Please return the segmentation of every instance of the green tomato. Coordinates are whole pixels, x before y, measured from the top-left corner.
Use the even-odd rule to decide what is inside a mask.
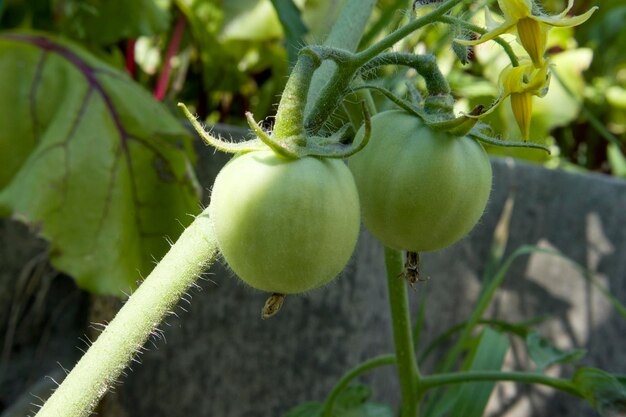
[[[241,279],[254,288],[270,292],[286,294],[301,293],[328,283],[342,271],[354,250],[359,232],[360,218],[358,194],[351,172],[342,161],[309,157],[293,160],[284,159],[269,151],[255,151],[237,156],[226,165],[217,176],[213,189],[209,210],[220,250],[228,264]]]
[[[455,137],[443,132],[433,131],[418,118],[402,111],[394,110],[378,114],[372,118],[371,140],[363,150],[350,158],[348,164],[355,178],[360,197],[363,221],[367,229],[387,246],[397,249],[416,252],[437,250],[449,246],[464,237],[479,220],[484,210],[491,190],[492,176],[491,166],[485,151],[479,143],[467,137]],[[356,135],[364,135],[362,128]]]

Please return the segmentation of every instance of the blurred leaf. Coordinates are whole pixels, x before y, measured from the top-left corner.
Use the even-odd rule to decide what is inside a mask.
[[[619,147],[612,143],[608,145],[607,151],[608,155],[607,154],[608,159],[611,169],[612,174],[616,176],[626,177],[626,158],[621,151]]]
[[[299,48],[305,45],[304,37],[308,31],[307,27],[302,20],[300,11],[294,3],[293,0],[272,0],[272,4],[277,12],[285,34],[290,65],[293,66],[297,59]]]
[[[333,417],[394,417],[393,410],[388,406],[383,404],[368,402],[367,401],[372,395],[372,389],[368,386],[360,384],[355,384],[348,387],[339,394],[333,408]]]
[[[536,332],[531,332],[526,338],[526,343],[529,354],[536,366],[536,372],[542,373],[545,369],[554,364],[567,363],[578,361],[584,357],[587,351],[583,349],[574,349],[566,351],[561,350],[552,345],[549,341],[542,337]]]
[[[487,319],[479,320],[480,321],[476,324],[487,325],[500,332],[508,333],[525,339],[527,335],[531,332],[531,327],[541,323],[547,319],[547,317],[537,317],[529,320],[517,323],[513,323],[502,320]],[[424,348],[418,359],[418,363],[424,362],[428,357],[438,347],[442,345],[467,326],[467,321],[464,321],[449,328],[440,334]]]
[[[622,109],[626,109],[626,89],[618,86],[612,86],[606,90],[607,96],[607,100],[610,105],[617,108]]]
[[[358,384],[347,386],[339,395],[334,404],[331,415],[333,417],[394,417],[393,410],[388,405],[366,401],[372,396],[372,391],[369,386]],[[324,408],[324,404],[317,402],[308,402],[299,405],[288,411],[283,417],[320,417]]]
[[[585,81],[581,73],[588,68],[593,58],[592,50],[585,48],[573,49],[556,55],[552,58],[553,64],[553,71],[558,73],[558,80],[553,77],[548,93],[545,97],[533,100],[533,128],[537,130],[540,137],[556,127],[564,126],[572,122],[579,114],[582,101]],[[568,93],[560,81],[562,81],[573,94]]]
[[[0,176],[0,210],[36,228],[51,244],[50,259],[56,268],[74,277],[80,287],[96,292],[119,295],[135,286],[136,280],[150,272],[154,259],[159,259],[169,247],[164,236],[175,239],[198,210],[198,192],[190,160],[193,156],[189,134],[168,111],[125,74],[108,66],[73,44],[59,39],[31,33],[13,33],[0,35],[0,109]]]
[[[55,10],[60,18],[59,26],[66,34],[78,39],[102,45],[112,44],[120,40],[153,35],[166,31],[169,24],[169,13],[154,0],[92,0],[88,2],[80,0],[53,0]]]
[[[322,414],[323,404],[318,402],[307,402],[298,405],[287,411],[287,413],[283,414],[283,417],[320,417]]]
[[[574,383],[585,399],[604,417],[618,417],[626,414],[626,386],[622,383],[613,375],[599,369],[591,368],[581,368],[576,373],[573,379]]]
[[[457,385],[449,388],[445,395],[438,400],[426,414],[427,417],[437,417],[443,415],[450,417],[482,416],[495,385],[495,382],[470,382]],[[509,341],[508,337],[496,331],[486,327],[476,339],[470,344],[470,351],[461,369],[465,371],[477,371],[500,370],[509,347]]]
[[[264,41],[283,38],[283,34],[280,20],[270,0],[231,0],[223,2],[224,18],[224,25],[221,32],[221,38],[224,40],[233,40]]]

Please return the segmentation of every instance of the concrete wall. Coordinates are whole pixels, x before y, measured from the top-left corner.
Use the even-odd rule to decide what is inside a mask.
[[[100,415],[144,417],[212,416],[227,417],[277,416],[301,400],[321,400],[347,368],[372,356],[393,351],[381,245],[364,231],[353,259],[341,277],[324,288],[302,296],[288,297],[281,312],[271,320],[261,321],[258,314],[266,296],[244,286],[224,268],[217,264],[201,284],[202,292],[192,291],[193,303],[164,327],[167,343],[157,340],[120,386],[108,399],[115,411],[100,410]],[[484,218],[468,238],[446,250],[422,256],[422,275],[431,277],[410,295],[415,309],[421,291],[429,291],[424,343],[441,331],[467,317],[480,288],[480,278],[485,269],[494,230],[508,197],[513,201],[507,253],[526,243],[556,249],[591,270],[622,302],[626,302],[626,182],[602,176],[565,173],[504,159],[494,160],[494,189]],[[55,273],[40,259],[46,245],[31,236],[24,227],[4,220],[0,224],[0,332],[3,349],[0,377],[0,409],[37,399],[19,395],[28,391],[44,395],[51,384],[43,375],[63,376],[58,363],[69,369],[80,353],[76,346],[84,346],[78,339],[93,312],[87,296],[73,287],[72,281]],[[626,374],[626,352],[623,347],[626,324],[610,307],[609,303],[583,279],[582,274],[564,260],[538,253],[516,260],[490,311],[491,316],[512,321],[547,315],[551,317],[540,326],[541,333],[563,348],[584,347],[589,351],[584,363]],[[492,398],[490,416],[595,416],[585,404],[547,390],[501,383]],[[394,370],[375,370],[365,381],[373,384],[377,400],[398,400]],[[203,147],[199,175],[208,188],[225,157]],[[515,344],[507,358],[507,367],[518,369],[529,365],[519,344]],[[555,368],[552,373],[569,375],[571,368]],[[6,411],[2,416],[22,414]]]

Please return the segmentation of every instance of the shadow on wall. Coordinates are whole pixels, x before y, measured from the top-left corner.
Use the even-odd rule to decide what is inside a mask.
[[[352,260],[341,277],[326,287],[302,296],[288,297],[281,313],[270,320],[261,321],[258,315],[266,296],[245,286],[222,266],[216,264],[185,312],[168,320],[169,326],[163,326],[167,343],[157,340],[122,384],[110,398],[119,404],[114,415],[166,417],[210,415],[225,417],[278,416],[300,401],[322,400],[346,369],[367,358],[392,351],[382,246],[364,231]],[[508,196],[514,199],[506,255],[525,243],[555,249],[587,268],[622,301],[626,296],[626,183],[605,177],[549,171],[530,165],[500,159],[494,161],[494,188],[487,212],[472,235],[450,249],[422,256],[422,274],[432,279],[418,286],[411,298],[415,312],[420,292],[429,288],[424,344],[448,327],[466,319],[481,288],[480,279],[487,264],[494,230]],[[541,334],[563,348],[582,347],[588,350],[587,363],[617,372],[626,372],[626,355],[620,339],[626,332],[626,323],[570,263],[555,256],[535,253],[515,261],[490,310],[489,316],[514,321],[549,316],[539,327]],[[61,365],[70,369],[79,354],[79,336],[85,333],[87,296],[81,292],[61,316],[52,316],[60,300],[77,292],[65,279],[54,279],[45,298],[43,314],[57,321],[31,324],[26,339],[8,344],[11,358],[0,375],[0,407],[6,408],[16,400],[35,381],[59,371]],[[579,401],[547,390],[500,383],[488,409],[491,416],[592,416],[596,414]],[[2,303],[0,334],[8,334],[11,300],[16,290],[15,277],[31,255],[7,253],[9,246],[27,248],[35,241],[25,233],[15,234],[17,241],[0,245]],[[398,392],[393,369],[377,370],[363,380],[373,384],[377,400],[398,401]],[[215,175],[227,158],[202,148],[199,175],[202,184],[212,184]],[[507,357],[506,366],[515,369],[532,366],[520,344],[514,344]],[[572,371],[566,367],[554,367],[550,373],[568,375]],[[28,305],[38,298],[35,293],[21,300]]]

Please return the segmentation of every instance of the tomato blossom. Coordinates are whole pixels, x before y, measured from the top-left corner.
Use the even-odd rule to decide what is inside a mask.
[[[499,102],[510,96],[512,110],[517,123],[521,131],[523,140],[527,141],[529,137],[532,108],[532,96],[544,97],[547,93],[550,80],[550,74],[548,62],[544,61],[544,65],[539,68],[534,67],[534,63],[528,62],[522,63],[520,66],[514,67],[510,65],[503,70],[500,76],[500,95]]]
[[[569,0],[566,9],[558,15],[550,16],[538,12],[532,0],[497,0],[505,20],[500,24],[495,24],[487,9],[487,19],[489,31],[476,40],[470,40],[454,39],[458,43],[470,46],[486,42],[506,33],[516,33],[519,41],[529,55],[535,67],[540,68],[544,65],[544,52],[546,48],[548,31],[553,27],[570,27],[579,25],[588,20],[598,7],[594,6],[584,14],[572,17],[567,17],[574,4],[574,0]]]

